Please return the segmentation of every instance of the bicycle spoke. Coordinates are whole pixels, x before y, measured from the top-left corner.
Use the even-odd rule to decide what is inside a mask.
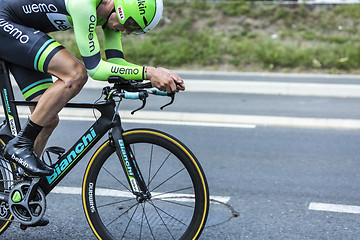
[[[185,169],[186,168],[183,168],[168,178],[164,181],[154,188],[151,190],[153,191],[168,181],[172,178],[174,177]]]
[[[102,188],[103,189],[117,191],[122,191],[117,188],[113,188],[108,186],[97,185],[97,188],[101,189]],[[126,192],[125,189],[124,192]]]
[[[162,193],[152,196],[152,198],[154,198],[164,195],[172,193],[179,192],[185,190],[192,189],[192,187],[185,187],[187,188],[183,188],[179,189],[166,192]]]
[[[139,206],[139,205],[138,203],[128,223],[121,238],[122,239],[123,239],[125,235],[132,220]]]
[[[181,203],[173,201],[166,200],[158,198],[159,199],[153,199],[153,200],[166,202],[169,203],[177,205],[186,207],[190,208],[194,208],[194,206],[192,206]]]
[[[158,207],[154,204],[153,203],[152,201],[149,201],[149,205],[150,204],[155,208],[159,210],[168,216],[180,223],[184,225],[185,226],[189,226],[183,222],[170,214],[167,212]]]
[[[123,213],[117,217],[112,221],[106,225],[106,227],[110,226],[110,225],[125,214],[129,212],[132,208],[138,205],[138,203],[137,203],[133,205],[127,210]]]
[[[170,152],[166,158],[165,158],[163,162],[158,169],[154,175],[151,179],[148,184],[148,189],[150,185],[150,184],[156,176],[165,163],[169,158],[171,154]]]
[[[120,203],[122,203],[134,200],[136,199],[131,199],[130,197],[130,199],[118,201],[110,203],[97,206],[97,208],[99,208],[109,206]]]
[[[157,209],[153,206],[155,210],[162,222],[169,233],[171,235],[172,239],[175,239],[168,227],[167,225],[161,216]],[[150,204],[152,205],[151,202]]]
[[[151,146],[150,156],[149,163],[149,168],[148,179],[148,183],[147,188],[149,188],[150,183],[151,169],[152,165],[153,151],[153,143]]]
[[[144,214],[144,208],[143,210],[141,219],[140,234],[140,238],[139,239],[141,240],[143,226],[144,216],[145,212]]]
[[[133,192],[124,184],[116,177],[109,171],[104,167],[102,168],[111,176],[119,183],[130,192]]]
[[[146,205],[142,206],[143,210],[143,212],[145,216],[146,221],[149,228],[149,230],[154,240],[155,240],[155,238],[152,230],[148,219],[147,216],[147,214],[145,212],[145,206]]]

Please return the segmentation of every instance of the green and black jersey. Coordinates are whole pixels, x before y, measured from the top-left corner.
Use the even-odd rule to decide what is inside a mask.
[[[77,44],[89,74],[93,79],[100,80],[107,80],[109,76],[119,75],[125,79],[141,80],[146,78],[146,74],[145,67],[129,63],[125,61],[121,43],[121,32],[115,32],[108,28],[104,28],[104,48],[107,60],[102,60],[100,54],[100,47],[95,29],[96,25],[101,25],[107,20],[97,17],[96,9],[102,0],[0,0],[0,57],[10,64],[10,69],[14,75],[26,99],[30,100],[38,95],[43,93],[50,84],[50,77],[47,73],[47,67],[51,59],[57,52],[64,47],[46,34],[55,31],[63,31],[73,28]],[[29,73],[33,71],[33,76]],[[34,72],[41,72],[42,74]]]

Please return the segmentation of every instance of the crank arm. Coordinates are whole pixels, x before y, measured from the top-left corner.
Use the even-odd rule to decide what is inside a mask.
[[[39,183],[40,179],[39,177],[35,177],[37,178],[33,178],[30,185],[25,197],[23,198],[26,199],[32,199],[35,193],[36,193],[37,187]]]

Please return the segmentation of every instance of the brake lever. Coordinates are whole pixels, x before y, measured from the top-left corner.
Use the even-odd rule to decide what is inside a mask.
[[[131,114],[134,115],[134,113],[144,108],[146,104],[146,98],[148,97],[148,93],[144,91],[143,92],[139,92],[140,95],[139,96],[140,98],[138,99],[142,100],[142,106],[132,111]]]
[[[172,104],[173,104],[175,97],[175,92],[173,92],[168,95],[171,97],[171,101],[163,106],[159,108],[161,109],[159,110],[162,110],[166,107]]]

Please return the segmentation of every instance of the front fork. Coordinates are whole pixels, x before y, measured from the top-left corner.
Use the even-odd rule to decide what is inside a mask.
[[[122,136],[123,130],[120,123],[120,119],[118,115],[115,116],[114,126],[112,130],[109,134],[110,141],[116,149],[116,153],[118,156],[132,192],[136,197],[138,202],[143,202],[146,200],[151,198],[151,195],[147,187],[143,177],[140,171],[140,169],[137,163],[134,155],[129,145],[125,143]]]

